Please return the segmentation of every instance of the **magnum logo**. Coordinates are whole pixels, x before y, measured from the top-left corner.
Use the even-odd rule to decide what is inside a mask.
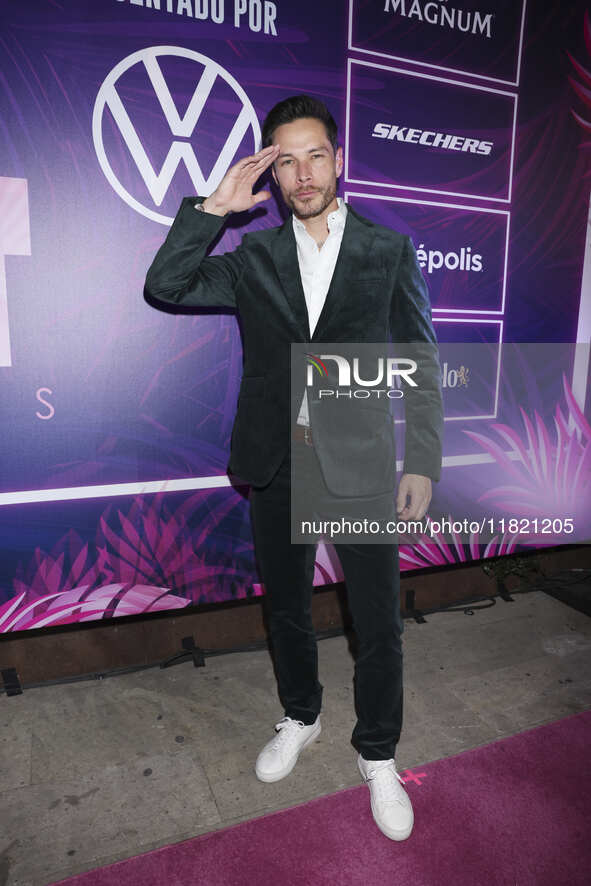
[[[464,32],[491,38],[492,13],[483,14],[479,11],[459,9],[444,5],[446,0],[435,2],[420,2],[420,0],[385,0],[384,12],[396,13],[409,19],[413,18],[421,22],[457,30]]]

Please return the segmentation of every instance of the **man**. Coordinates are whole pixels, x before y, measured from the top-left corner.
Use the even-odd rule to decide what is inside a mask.
[[[290,347],[292,342],[388,342],[391,332],[398,341],[435,344],[428,294],[410,238],[366,220],[335,194],[343,163],[342,149],[337,143],[337,127],[325,104],[302,94],[285,99],[269,112],[263,126],[263,148],[230,168],[214,193],[205,198],[184,198],[176,218],[146,277],[146,293],[152,300],[185,305],[235,307],[240,314],[244,348],[244,364],[228,469],[251,485],[250,500],[255,552],[264,586],[279,695],[285,714],[256,760],[256,776],[267,783],[281,779],[293,769],[301,750],[319,736],[322,687],[318,680],[316,638],[310,614],[316,545],[290,543],[290,482],[292,460],[322,494],[338,493],[329,447],[314,423],[314,405],[306,396],[290,397]],[[341,561],[359,647],[354,678],[357,721],[351,741],[358,752],[358,768],[370,788],[372,814],[380,830],[393,840],[409,837],[414,822],[411,803],[396,769],[394,756],[402,725],[402,651],[397,544],[341,544],[334,545]],[[411,400],[408,406],[404,469],[395,503],[400,520],[421,519],[431,499],[431,481],[440,479],[442,416],[439,368],[436,360],[421,374],[423,401]],[[254,184],[271,165],[273,178],[292,214],[282,226],[245,234],[236,251],[206,258],[206,252],[228,213],[249,210],[272,196],[266,189],[253,194]],[[385,476],[395,471],[395,452],[388,450],[394,463],[382,465]]]

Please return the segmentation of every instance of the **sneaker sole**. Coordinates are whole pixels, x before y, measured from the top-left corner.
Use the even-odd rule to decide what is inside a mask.
[[[372,798],[371,797],[371,790],[370,793],[370,804],[373,818],[376,825],[383,834],[390,839],[396,841],[402,841],[408,838],[412,832],[414,824],[414,814],[411,805],[411,819],[410,826],[403,830],[392,831],[388,829],[379,822],[376,816]],[[358,758],[358,768],[364,782],[370,791],[369,786],[366,781],[361,765]]]
[[[292,771],[296,764],[302,750],[315,740],[321,732],[321,725],[319,721],[317,728],[307,738],[289,764],[281,770],[271,775],[267,774],[260,774],[256,766],[255,767],[255,774],[260,781],[267,783],[272,783],[280,780],[287,776]]]

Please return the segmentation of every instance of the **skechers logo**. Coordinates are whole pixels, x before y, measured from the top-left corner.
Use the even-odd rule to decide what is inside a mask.
[[[372,132],[372,137],[393,140],[437,148],[487,155],[491,153],[494,143],[490,141],[484,141],[474,138],[465,137],[446,133],[418,129],[386,123],[376,123]]]

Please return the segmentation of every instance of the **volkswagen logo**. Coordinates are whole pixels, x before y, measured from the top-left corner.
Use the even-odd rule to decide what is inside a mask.
[[[254,108],[243,88],[222,66],[199,52],[176,46],[156,46],[142,49],[121,60],[109,73],[99,89],[94,107],[92,125],[94,147],[103,172],[116,193],[138,213],[169,227],[174,218],[158,211],[166,196],[180,164],[184,165],[198,195],[207,196],[213,192],[232,163],[245,136],[253,139],[246,153],[252,153],[259,149],[261,137],[260,128]],[[161,116],[160,133],[163,125],[171,144],[159,171],[152,165],[145,142],[150,133],[148,125],[137,128],[138,106],[137,94],[145,93],[146,86],[154,96],[153,106]],[[182,117],[161,67],[172,57],[186,59],[195,73],[189,80],[189,101]],[[217,158],[207,173],[203,172],[204,158],[199,156],[205,144],[210,154],[212,136],[211,115],[217,107],[213,92],[222,86],[224,91],[224,113],[215,129],[216,135],[223,132],[222,141],[216,145]],[[122,182],[123,174],[116,174],[112,135],[106,147],[104,138],[109,108],[111,131],[119,134],[133,162],[131,177],[127,162],[126,185]],[[144,89],[134,91],[134,101],[123,100],[121,78],[129,76],[128,72],[147,76]],[[210,125],[200,133],[199,124],[204,111]],[[136,169],[139,174],[136,189],[129,183]],[[227,127],[227,107],[235,111]],[[125,168],[119,159],[118,168]],[[185,65],[183,71],[185,79],[187,70]],[[119,156],[121,143],[116,150]]]

